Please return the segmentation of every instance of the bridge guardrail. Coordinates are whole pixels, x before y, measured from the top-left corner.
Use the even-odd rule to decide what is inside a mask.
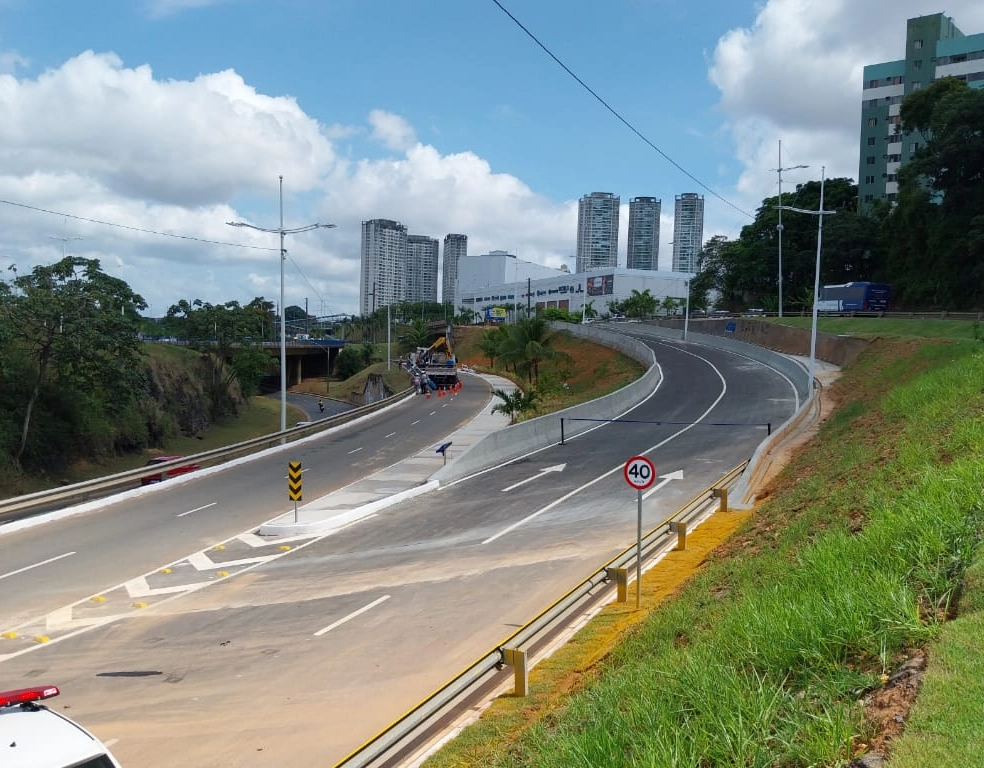
[[[386,399],[349,410],[307,425],[290,428],[285,431],[250,439],[236,444],[183,457],[172,462],[158,464],[150,469],[143,467],[59,488],[23,495],[0,501],[0,524],[51,509],[58,505],[69,505],[106,497],[113,492],[133,488],[136,481],[150,473],[166,472],[168,468],[192,463],[212,465],[284,443],[298,440],[332,427],[339,426],[394,404],[414,395],[411,387]]]
[[[377,768],[381,766],[402,764],[408,755],[421,748],[427,740],[428,731],[458,705],[488,686],[496,689],[505,683],[503,670],[512,649],[544,643],[556,634],[574,611],[584,613],[585,604],[602,605],[607,596],[607,589],[597,590],[601,586],[610,587],[612,571],[635,565],[637,549],[633,543],[539,613],[534,618],[507,637],[469,666],[385,728],[335,764],[334,768]],[[653,557],[678,536],[677,527],[680,522],[687,523],[703,514],[709,505],[720,499],[722,508],[727,508],[727,491],[734,486],[748,465],[747,461],[736,466],[644,535],[642,541],[642,561]]]

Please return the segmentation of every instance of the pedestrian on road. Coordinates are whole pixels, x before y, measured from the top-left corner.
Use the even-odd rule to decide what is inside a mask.
[[[319,398],[318,404],[320,412],[323,413],[325,409],[324,402],[323,398]]]

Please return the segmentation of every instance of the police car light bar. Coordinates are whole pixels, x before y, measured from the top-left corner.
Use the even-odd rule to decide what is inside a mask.
[[[19,704],[50,698],[59,695],[60,692],[57,686],[42,686],[33,688],[19,689],[8,691],[0,691],[0,707],[13,706]]]

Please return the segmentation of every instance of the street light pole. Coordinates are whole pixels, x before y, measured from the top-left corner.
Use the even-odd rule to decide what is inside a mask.
[[[683,341],[686,342],[687,340],[689,325],[689,310],[690,288],[690,281],[689,279],[685,281],[686,293],[685,314]]]
[[[825,167],[822,165],[819,209],[815,211],[786,206],[785,209],[807,214],[818,216],[818,227],[814,284],[810,352],[808,373],[810,390],[809,397],[813,397],[816,351],[819,293],[822,232],[823,215],[835,215],[836,211],[823,209],[824,201]]]
[[[797,165],[783,168],[781,158],[781,140],[779,140],[779,167],[773,170],[778,171],[778,223],[777,227],[778,233],[778,317],[783,318],[783,294],[782,289],[783,281],[782,258],[782,235],[783,231],[782,218],[782,172],[789,170],[809,168],[807,165]]]
[[[279,179],[279,202],[280,224],[278,228],[266,228],[243,222],[226,222],[229,226],[250,228],[261,232],[278,233],[280,238],[280,388],[280,398],[281,402],[280,415],[280,432],[286,432],[286,417],[287,407],[286,332],[285,327],[286,321],[284,263],[286,258],[285,239],[286,234],[296,234],[320,228],[334,228],[335,224],[316,223],[289,229],[284,229],[283,204],[283,175]]]

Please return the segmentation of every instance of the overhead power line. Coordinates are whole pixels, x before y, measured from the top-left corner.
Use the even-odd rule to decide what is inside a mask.
[[[688,171],[649,139],[576,74],[556,55],[529,29],[521,22],[498,0],[491,1],[572,78],[619,121],[647,145],[654,150],[673,166],[709,193],[740,213],[754,220],[753,215],[724,197]]]
[[[31,205],[0,199],[0,204],[8,205],[34,211],[60,216],[90,223],[158,236],[233,247],[266,251],[276,251],[280,249],[245,244],[220,241],[186,235],[163,232],[116,223],[94,219],[72,214],[54,211]]]

